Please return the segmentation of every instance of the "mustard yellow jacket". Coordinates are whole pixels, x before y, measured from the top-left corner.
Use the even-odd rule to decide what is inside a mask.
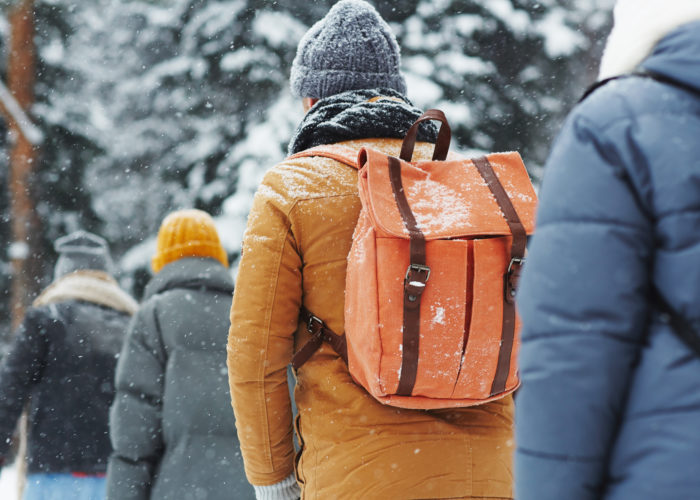
[[[293,353],[310,338],[297,318],[302,305],[324,320],[333,331],[343,332],[344,297],[346,260],[360,208],[357,190],[357,171],[334,160],[322,158],[306,158],[284,161],[268,171],[257,192],[248,221],[232,308],[228,347],[228,363],[231,394],[247,477],[253,485],[269,485],[281,481],[295,469],[304,499],[360,498],[364,499],[451,498],[512,498],[512,397],[468,409],[431,411],[406,410],[382,405],[354,383],[343,360],[325,343],[297,373],[295,396],[298,413],[296,424],[301,450],[295,458],[292,436],[292,414],[286,376]],[[343,142],[357,150],[364,145],[398,156],[401,142],[392,138]],[[431,158],[433,145],[418,144],[415,158]]]

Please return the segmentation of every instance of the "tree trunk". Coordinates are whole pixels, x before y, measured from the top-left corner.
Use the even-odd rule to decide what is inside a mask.
[[[33,190],[31,186],[37,151],[23,132],[15,119],[8,117],[11,142],[9,187],[11,204],[12,243],[10,247],[10,255],[12,270],[11,302],[13,327],[17,326],[23,318],[26,306],[37,291],[38,287],[34,274],[37,268],[33,263],[33,256],[39,234],[39,224],[31,194]],[[27,112],[34,101],[35,63],[33,0],[22,0],[11,10],[9,18],[11,30],[8,66],[8,88],[21,108]]]
[[[12,273],[11,296],[11,308],[13,329],[22,321],[27,305],[38,290],[38,286],[35,274],[38,268],[35,263],[34,252],[39,233],[39,224],[32,197],[32,180],[37,152],[17,120],[7,112],[11,142],[9,187],[11,203],[12,242],[10,249]],[[34,99],[35,65],[34,25],[33,0],[21,0],[12,10],[9,17],[11,29],[7,78],[9,90],[22,110],[29,111]],[[16,460],[18,472],[18,498],[22,497],[26,479],[26,435],[27,419],[24,411],[18,427],[18,447]]]

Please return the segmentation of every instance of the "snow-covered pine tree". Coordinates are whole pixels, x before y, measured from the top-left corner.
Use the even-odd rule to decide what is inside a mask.
[[[306,26],[285,13],[262,8],[263,2],[204,0],[176,0],[161,2],[102,0],[77,4],[61,0],[41,0],[39,12],[42,68],[35,112],[50,138],[43,157],[41,179],[42,218],[48,220],[47,245],[55,237],[82,225],[108,237],[117,255],[144,238],[153,235],[165,213],[182,206],[195,206],[217,214],[224,199],[236,190],[238,165],[227,159],[233,147],[246,139],[248,129],[261,121],[265,110],[286,84],[284,68]]]
[[[231,252],[236,253],[253,191],[262,172],[284,155],[286,143],[302,112],[287,90],[287,78],[297,42],[310,24],[324,15],[334,1],[258,0],[97,0],[88,3],[68,0],[36,0],[39,70],[34,113],[46,135],[39,171],[40,213],[45,222],[46,264],[44,283],[53,262],[51,240],[80,226],[108,237],[117,257],[155,232],[163,215],[184,205],[202,208],[220,216],[225,242]],[[519,149],[530,167],[540,165],[563,115],[594,76],[595,62],[609,19],[610,0],[540,0],[398,0],[373,3],[394,28],[402,48],[410,98],[423,107],[443,107],[454,126],[456,144],[463,148],[491,150]],[[135,251],[123,262],[130,274],[148,265],[147,251]],[[7,230],[7,200],[0,194],[0,235]],[[0,285],[7,277],[4,251],[0,256]],[[0,13],[0,34],[6,34],[6,21]]]
[[[608,13],[601,7],[612,2],[574,2],[570,0],[554,0],[535,2],[512,0],[422,0],[418,2],[402,2],[404,12],[385,6],[380,8],[389,19],[394,12],[395,26],[403,50],[404,66],[409,76],[409,93],[420,106],[432,106],[444,109],[450,118],[459,146],[484,150],[519,150],[529,166],[544,163],[551,138],[564,114],[574,104],[584,82],[593,78],[600,41],[608,25]],[[579,64],[586,56],[591,64]]]

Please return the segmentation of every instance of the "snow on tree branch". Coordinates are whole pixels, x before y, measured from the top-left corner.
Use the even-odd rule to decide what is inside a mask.
[[[35,125],[32,122],[14,98],[9,90],[0,79],[0,103],[6,112],[9,118],[14,120],[24,137],[33,145],[38,145],[42,143],[44,139],[42,131]]]

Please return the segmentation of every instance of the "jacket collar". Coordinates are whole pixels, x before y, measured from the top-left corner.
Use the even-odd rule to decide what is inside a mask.
[[[618,0],[614,12],[614,27],[608,39],[601,62],[599,80],[630,73],[639,68],[643,61],[651,55],[662,56],[678,61],[683,66],[669,65],[666,69],[676,73],[691,72],[699,73],[700,55],[698,48],[700,41],[699,27],[696,21],[700,21],[700,0],[675,0],[671,2],[664,0]],[[679,38],[676,33],[677,31],[684,34]],[[665,74],[672,77],[677,75]]]
[[[217,290],[226,293],[233,293],[233,281],[227,269],[214,259],[208,258],[182,258],[168,264],[159,271],[147,285],[144,294],[144,299],[165,291],[178,288]]]

